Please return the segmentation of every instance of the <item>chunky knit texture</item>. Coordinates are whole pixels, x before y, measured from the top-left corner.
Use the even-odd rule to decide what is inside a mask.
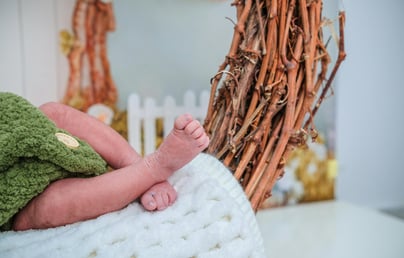
[[[10,219],[34,197],[40,193],[53,181],[68,177],[82,177],[98,175],[106,172],[107,164],[88,144],[65,131],[60,129],[37,108],[23,98],[14,94],[0,92],[0,226],[8,223]],[[67,139],[71,139],[77,146],[70,145],[57,137],[56,133],[62,133]]]
[[[11,231],[0,233],[0,257],[15,258],[25,257],[50,258],[56,257],[61,258],[75,257],[80,258],[108,258],[112,257],[129,258],[151,258],[155,257],[174,258],[188,258],[192,257],[205,258],[265,258],[265,252],[262,237],[253,210],[240,184],[223,164],[213,156],[201,153],[189,163],[175,173],[168,179],[177,191],[179,197],[173,205],[162,211],[150,212],[145,210],[138,202],[134,202],[121,210],[108,213],[97,218],[64,226],[42,230],[31,230],[20,232]]]

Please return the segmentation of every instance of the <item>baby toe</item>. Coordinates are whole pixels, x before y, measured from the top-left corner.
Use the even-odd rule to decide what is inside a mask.
[[[168,199],[166,195],[164,194],[159,194],[157,198],[156,197],[157,206],[157,210],[161,211],[162,210],[166,209],[168,206]]]
[[[169,200],[168,205],[170,206],[176,201],[177,197],[177,193],[173,188],[172,191],[167,192],[167,193]]]
[[[144,194],[141,198],[141,203],[144,208],[149,211],[153,211],[156,210],[157,206],[157,203],[155,197],[153,193],[146,193],[148,194]]]

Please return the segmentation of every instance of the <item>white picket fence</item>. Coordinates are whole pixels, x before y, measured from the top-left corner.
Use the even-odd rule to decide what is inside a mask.
[[[135,148],[140,153],[149,154],[155,151],[157,145],[156,138],[156,123],[157,119],[162,119],[163,123],[164,138],[171,130],[175,119],[178,115],[185,113],[190,113],[195,118],[203,122],[206,115],[209,99],[209,91],[202,91],[197,102],[197,95],[192,91],[188,91],[184,93],[183,101],[183,105],[178,105],[173,97],[167,95],[164,99],[162,105],[158,105],[157,101],[153,98],[147,97],[142,100],[138,94],[134,93],[130,94],[128,101],[128,140],[131,146]]]

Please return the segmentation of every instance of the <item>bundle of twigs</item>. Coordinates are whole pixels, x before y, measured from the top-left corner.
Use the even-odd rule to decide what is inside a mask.
[[[323,38],[322,26],[325,22],[322,17],[322,0],[317,0],[236,0],[232,5],[236,6],[237,16],[233,38],[229,52],[216,75],[212,79],[211,97],[204,126],[212,139],[207,151],[214,155],[233,171],[235,177],[240,181],[255,211],[259,208],[263,201],[270,196],[270,192],[277,179],[282,176],[285,163],[293,148],[306,143],[308,137],[315,139],[316,135],[313,118],[326,95],[341,63],[345,59],[344,44],[344,12],[339,13],[339,54],[332,70],[328,72],[328,67],[332,63]]]
[[[76,0],[72,18],[72,25],[73,35],[69,35],[70,41],[64,44],[65,48],[64,51],[68,58],[70,70],[69,78],[67,88],[63,99],[63,103],[68,104],[82,110],[86,110],[91,105],[97,103],[102,103],[114,106],[117,100],[117,90],[111,74],[109,61],[107,54],[107,33],[115,30],[115,20],[112,3],[100,0]]]

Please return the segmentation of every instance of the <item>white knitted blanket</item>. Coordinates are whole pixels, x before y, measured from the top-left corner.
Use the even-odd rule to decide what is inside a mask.
[[[255,216],[243,191],[239,184],[221,162],[212,157],[205,154],[200,154],[192,161],[173,175],[169,180],[174,186],[178,193],[178,199],[172,206],[163,211],[153,212],[147,212],[137,203],[133,203],[124,209],[101,216],[96,219],[56,228],[44,230],[33,230],[22,232],[6,232],[0,234],[0,257],[73,257],[77,258],[108,257],[146,258],[161,257],[167,258],[196,257],[249,257],[253,258],[264,257],[263,241],[256,222]]]

